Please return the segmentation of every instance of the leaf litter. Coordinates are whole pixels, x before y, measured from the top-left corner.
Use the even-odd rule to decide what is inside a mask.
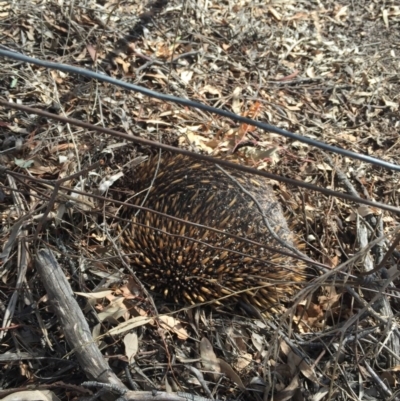
[[[0,110],[1,165],[28,177],[56,180],[76,173],[106,154],[111,162],[86,177],[64,182],[51,212],[57,212],[58,224],[52,227],[52,220],[39,237],[42,245],[52,245],[79,300],[92,327],[102,339],[102,349],[117,373],[123,375],[126,361],[147,373],[133,378],[143,388],[182,390],[205,396],[204,381],[193,381],[186,367],[192,366],[216,373],[206,384],[219,399],[315,399],[358,399],[358,393],[377,400],[394,393],[399,381],[398,336],[398,305],[396,265],[398,245],[387,265],[391,283],[381,296],[389,301],[394,318],[361,315],[345,332],[342,325],[362,311],[362,302],[344,287],[350,283],[367,303],[379,289],[352,281],[364,268],[366,253],[346,267],[347,281],[333,271],[359,252],[363,227],[367,227],[368,242],[391,232],[398,224],[399,216],[275,182],[274,187],[298,236],[305,242],[307,255],[331,267],[333,281],[310,282],[308,294],[293,306],[290,325],[275,316],[271,322],[257,321],[229,309],[199,311],[166,305],[157,299],[158,316],[142,287],[130,275],[110,238],[110,228],[99,222],[106,213],[117,213],[114,205],[103,206],[86,195],[73,196],[67,189],[79,188],[89,194],[102,192],[110,197],[118,197],[117,183],[126,165],[141,157],[144,150],[115,138],[11,110]],[[190,98],[266,122],[340,147],[399,163],[399,75],[400,9],[396,4],[364,1],[284,2],[227,1],[215,2],[141,2],[87,1],[85,7],[75,2],[35,0],[14,2],[0,1],[1,45],[38,57],[91,69],[96,68],[112,76],[165,93]],[[347,190],[350,181],[362,196],[400,206],[399,174],[335,155],[331,160],[311,146],[176,104],[169,104],[81,77],[2,59],[1,96],[11,102],[19,102],[151,139],[216,156],[230,155],[245,164],[329,188]],[[0,364],[4,376],[0,397],[9,389],[23,389],[28,382],[39,386],[49,382],[60,400],[78,396],[78,386],[67,391],[65,383],[81,385],[82,371],[74,364],[65,375],[59,365],[46,365],[40,356],[64,358],[65,342],[31,262],[35,256],[35,229],[54,190],[40,182],[19,180],[12,184],[3,177],[1,211],[2,278],[3,288],[0,299],[4,312],[2,344],[8,356]],[[385,239],[373,249],[376,265],[390,247],[391,241]],[[25,362],[11,362],[21,349],[32,357]],[[215,362],[211,367],[202,364],[207,358]],[[201,347],[206,338],[208,354]],[[35,313],[35,302],[41,306]]]

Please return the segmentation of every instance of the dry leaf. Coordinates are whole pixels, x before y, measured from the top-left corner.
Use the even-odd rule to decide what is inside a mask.
[[[169,59],[171,56],[173,51],[173,47],[163,43],[162,45],[161,43],[157,45],[156,56],[156,57],[165,59]]]
[[[138,339],[137,335],[134,331],[133,333],[129,333],[125,335],[124,340],[125,350],[125,354],[128,358],[129,362],[130,363],[133,358],[137,353],[138,349]]]
[[[87,50],[92,60],[92,61],[96,61],[97,53],[97,52],[94,46],[90,44],[89,43],[86,47]]]
[[[338,21],[345,20],[348,15],[348,5],[341,7],[339,11],[336,14],[334,18]],[[340,18],[343,17],[345,18]]]
[[[0,260],[1,258],[3,264],[5,264],[8,260],[10,253],[21,230],[22,225],[25,223],[26,219],[25,218],[21,218],[16,222],[15,222],[11,230],[11,234],[10,234],[8,239],[3,248],[3,250],[1,254],[0,255]]]
[[[74,293],[77,295],[79,295],[89,299],[101,299],[106,297],[112,294],[112,291],[110,290],[104,290],[106,291],[101,291],[89,293],[77,292]]]
[[[220,373],[221,369],[218,359],[214,353],[212,345],[207,338],[203,337],[200,343],[200,353],[202,365],[205,370],[214,373]],[[217,375],[213,375],[215,380],[219,379]]]
[[[213,86],[209,85],[205,85],[202,89],[200,89],[199,93],[201,94],[208,93],[212,95],[217,95],[215,96],[221,97],[222,96],[221,91],[217,88]]]
[[[317,383],[318,379],[316,375],[313,370],[306,362],[303,358],[294,353],[285,341],[281,341],[280,347],[288,359],[288,363],[293,373],[299,369],[300,369],[301,373],[310,380]]]
[[[114,62],[122,66],[123,71],[127,74],[129,72],[130,64],[129,62],[125,62],[121,57],[116,57],[115,59],[114,57]]]
[[[324,311],[330,310],[338,305],[339,299],[340,301],[341,295],[339,294],[333,293],[331,292],[328,296],[323,295],[318,297],[319,304],[320,308]]]
[[[48,390],[34,390],[30,391],[20,391],[10,394],[5,397],[0,400],[2,401],[59,401],[59,399],[52,391]]]
[[[294,397],[295,393],[299,390],[300,386],[298,375],[296,375],[292,380],[290,384],[285,388],[277,393],[274,397],[274,401],[285,401],[290,400]]]
[[[302,374],[310,380],[316,383],[318,382],[318,379],[313,369],[308,365],[304,359],[293,352],[291,352],[288,357],[288,361],[290,361],[289,365],[294,365],[298,368],[299,368]]]
[[[282,19],[282,15],[274,8],[273,7],[269,7],[268,10],[273,16],[276,20],[280,21]]]
[[[154,323],[152,319],[148,317],[140,316],[138,316],[130,319],[109,330],[105,335],[114,335],[121,334],[125,332],[147,324],[150,323]]]
[[[252,342],[254,347],[256,348],[258,352],[260,352],[265,349],[265,340],[264,336],[262,336],[254,332],[252,332],[251,337]]]
[[[164,315],[160,315],[159,318],[161,327],[176,334],[178,338],[182,340],[186,340],[189,336],[187,332],[183,327],[181,322],[179,320],[174,318],[175,317]]]
[[[385,24],[386,28],[390,28],[389,27],[388,10],[387,9],[383,9],[382,12],[382,17]]]
[[[242,390],[245,390],[245,387],[240,377],[232,368],[227,362],[221,359],[218,359],[219,364],[221,372],[222,373],[223,373]]]
[[[181,70],[180,76],[181,80],[186,84],[189,84],[193,76],[193,71],[189,70],[183,70],[182,72]]]
[[[124,316],[126,317],[128,313],[127,314],[127,309],[125,305],[124,304],[124,298],[122,297],[118,297],[113,300],[109,305],[105,307],[103,311],[98,314],[98,318],[100,322],[108,321],[113,322],[115,323],[118,319]]]
[[[316,164],[317,169],[323,171],[332,171],[332,167],[329,164],[325,163],[320,163]]]
[[[243,105],[243,101],[241,96],[242,92],[242,88],[240,87],[236,87],[233,92],[232,97],[233,95],[232,105],[233,106],[231,106],[234,113],[239,114],[240,114],[242,105]]]
[[[212,153],[213,149],[212,147],[208,146],[208,144],[207,144],[209,140],[202,135],[197,134],[196,132],[189,131],[181,138],[186,141],[188,140],[190,145],[193,145],[200,148],[200,149],[209,154]]]
[[[252,354],[248,353],[244,353],[240,355],[234,364],[234,368],[239,372],[246,368],[252,362],[253,358],[252,359]]]
[[[325,397],[329,392],[330,391],[329,388],[323,387],[319,389],[315,395],[313,395],[312,400],[313,401],[321,401],[325,399]]]

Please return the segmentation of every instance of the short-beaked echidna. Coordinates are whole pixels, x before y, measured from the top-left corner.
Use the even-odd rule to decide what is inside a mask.
[[[274,305],[288,300],[298,288],[298,282],[304,281],[304,264],[297,259],[279,254],[278,250],[290,252],[284,244],[293,246],[295,242],[279,204],[267,179],[259,176],[250,176],[238,171],[226,169],[228,176],[212,163],[198,161],[187,156],[166,154],[160,158],[153,157],[135,169],[129,185],[136,195],[128,202],[146,207],[186,221],[203,225],[198,227],[147,211],[125,208],[122,216],[133,221],[124,229],[120,238],[124,252],[129,255],[137,277],[151,290],[162,294],[168,299],[181,303],[191,304],[219,300],[224,297],[231,299],[242,299],[263,309],[275,309]],[[275,248],[276,252],[227,236],[233,234]],[[267,226],[253,199],[258,201],[268,222]],[[209,226],[223,232],[210,231]],[[275,237],[269,232],[270,227],[275,233]],[[235,180],[246,190],[240,189]],[[248,196],[247,191],[255,198]]]

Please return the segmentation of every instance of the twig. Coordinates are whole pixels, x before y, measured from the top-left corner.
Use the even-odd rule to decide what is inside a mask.
[[[36,262],[36,266],[42,282],[45,288],[49,299],[49,303],[52,305],[62,327],[66,339],[69,345],[74,352],[81,367],[90,380],[95,380],[122,388],[126,388],[117,376],[112,372],[92,337],[88,324],[75,298],[69,283],[51,251],[47,249],[42,249],[38,251]]]
[[[214,158],[206,155],[193,153],[184,149],[178,148],[142,138],[123,133],[103,127],[96,126],[82,121],[61,116],[18,104],[10,103],[0,99],[0,105],[11,108],[24,111],[28,113],[33,113],[62,122],[71,124],[88,129],[97,131],[128,140],[128,141],[154,147],[159,149],[163,149],[175,153],[184,154],[196,159],[205,161],[223,166],[247,173],[258,175],[288,184],[311,190],[320,192],[326,195],[340,198],[372,206],[400,214],[400,208],[390,205],[361,198],[357,198],[351,195],[321,187],[305,182],[277,175],[221,159],[217,160]],[[395,171],[400,170],[400,166],[396,166]],[[251,123],[246,120],[245,123]]]

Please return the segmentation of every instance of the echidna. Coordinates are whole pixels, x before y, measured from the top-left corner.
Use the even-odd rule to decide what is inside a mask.
[[[181,221],[172,220],[166,216],[132,208],[125,208],[123,217],[131,219],[132,223],[121,235],[122,246],[126,254],[130,254],[130,260],[137,276],[148,288],[178,303],[194,304],[212,300],[218,303],[222,297],[244,300],[263,309],[274,309],[274,305],[288,300],[298,288],[298,282],[304,280],[304,264],[297,259],[279,254],[278,249],[291,253],[284,244],[293,247],[295,242],[279,204],[267,179],[257,176],[250,176],[228,169],[229,176],[213,164],[197,161],[187,156],[166,154],[160,159],[154,156],[134,170],[129,187],[137,194],[131,202],[201,226],[193,226]],[[225,232],[267,245],[268,249],[230,237]],[[254,200],[258,201],[268,222],[268,228]],[[218,233],[211,231],[210,227],[224,232]],[[270,234],[269,228],[276,234]],[[243,187],[238,186],[235,180]]]

